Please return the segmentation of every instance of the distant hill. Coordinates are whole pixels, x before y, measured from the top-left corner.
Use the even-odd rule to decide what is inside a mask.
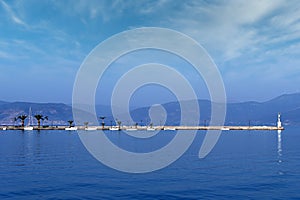
[[[229,104],[228,109],[227,119],[230,121],[235,122],[239,119],[242,121],[246,121],[248,116],[248,121],[251,120],[256,124],[260,123],[276,123],[276,116],[279,111],[282,115],[282,121],[287,124],[300,124],[300,114],[299,110],[300,106],[300,92],[295,94],[290,94],[282,95],[278,97],[268,101],[260,103],[254,102],[247,102],[240,104]]]
[[[8,103],[9,102],[1,101],[0,99],[0,105]]]
[[[41,114],[44,116],[48,116],[48,120],[44,120],[44,125],[64,125],[68,124],[67,120],[73,120],[72,106],[67,104],[59,103],[44,103],[22,102],[13,102],[9,103],[9,102],[0,101],[0,124],[6,125],[10,125],[15,124],[14,118],[23,114],[28,115],[30,107],[32,111],[32,116],[37,114]],[[111,116],[110,107],[101,105],[96,105],[96,111],[99,116]],[[27,123],[27,118],[24,122]],[[20,123],[19,120],[16,124]]]
[[[228,103],[227,107],[226,120],[226,125],[248,125],[249,123],[252,125],[275,125],[276,123],[278,112],[282,113],[282,120],[285,124],[300,125],[300,93],[290,94],[282,95],[266,102],[256,102]],[[73,119],[72,112],[72,107],[69,105],[61,103],[41,103],[19,102],[8,102],[0,101],[0,124],[14,124],[14,118],[22,114],[27,114],[30,106],[32,110],[32,114],[41,114],[49,117],[49,121],[44,121],[45,124],[55,124],[53,125],[67,124],[67,121]],[[180,122],[180,106],[179,102],[171,102],[162,105],[168,114],[167,124],[174,125],[178,125]],[[151,123],[148,114],[150,107],[145,107],[131,110],[131,115],[134,121],[144,125]],[[208,124],[210,118],[211,106],[211,102],[207,100],[199,100],[198,102],[200,106],[200,125]],[[110,106],[96,105],[96,111],[98,116],[106,116],[106,124],[114,123],[115,120],[112,116]],[[134,123],[120,116],[118,116],[124,125],[130,124]],[[160,118],[153,122],[157,126],[160,122]],[[190,107],[188,112],[194,112],[194,108]],[[188,119],[191,121],[195,121],[195,119]]]
[[[300,125],[300,92],[295,94],[288,94],[280,96],[269,101],[263,102],[257,102],[253,101],[238,103],[228,103],[227,106],[226,120],[225,124],[230,125],[249,125],[275,125],[277,120],[277,115],[279,111],[282,115],[282,121],[286,124],[296,125]],[[172,102],[163,105],[169,116],[167,120],[168,124],[178,125],[180,121],[180,108],[178,102]],[[207,100],[199,100],[198,102],[200,106],[200,124],[207,124],[210,119],[211,106],[211,102]],[[148,114],[149,106],[144,108],[140,108],[132,111],[132,117],[139,122],[141,118],[144,121],[150,121]],[[189,112],[193,112],[192,107]]]
[[[40,103],[18,102],[12,102],[14,103],[10,103],[0,104],[0,123],[3,124],[13,124],[14,122],[14,118],[18,116],[23,114],[28,115],[29,109],[31,106],[32,114],[32,115],[39,114],[41,114],[49,117],[49,121],[44,121],[44,123],[57,125],[55,124],[66,124],[66,120],[67,121],[73,118],[72,115],[72,107],[66,105],[61,103]]]

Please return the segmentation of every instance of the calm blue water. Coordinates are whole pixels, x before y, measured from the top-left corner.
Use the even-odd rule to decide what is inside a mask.
[[[277,131],[225,131],[212,152],[203,160],[198,159],[198,152],[204,136],[205,132],[200,131],[190,149],[177,161],[165,169],[147,174],[129,174],[116,171],[105,166],[93,158],[86,150],[82,144],[76,132],[56,131],[31,132],[13,131],[0,131],[0,199],[144,199],[274,199],[300,199],[300,128],[288,127],[281,134],[281,142],[278,142]],[[113,141],[123,146],[127,145],[131,148],[141,148],[139,142],[116,132],[109,136]],[[164,133],[166,141],[172,139],[172,132]],[[156,141],[143,146],[150,149],[158,142]]]

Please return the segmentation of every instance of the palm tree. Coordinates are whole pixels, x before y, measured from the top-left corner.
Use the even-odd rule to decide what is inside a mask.
[[[102,129],[104,129],[105,124],[104,119],[107,117],[102,116],[98,117],[102,120],[101,125],[102,123]]]
[[[153,123],[150,123],[150,128],[154,127],[153,126]]]
[[[24,122],[27,117],[27,115],[21,115],[16,118],[19,119],[20,119],[22,123],[22,127],[24,127]]]
[[[121,127],[121,123],[123,123],[121,121],[117,121],[117,123],[120,131]]]
[[[38,128],[40,128],[40,124],[41,120],[44,120],[45,118],[43,115],[39,114],[35,115],[34,116],[38,122]],[[48,118],[47,115],[46,117]]]
[[[48,116],[44,116],[46,117],[43,117],[42,122],[43,120],[43,127],[45,125],[44,122],[44,120],[47,120],[48,122]]]
[[[72,125],[74,121],[72,120],[68,120],[69,126],[70,127],[72,127]]]

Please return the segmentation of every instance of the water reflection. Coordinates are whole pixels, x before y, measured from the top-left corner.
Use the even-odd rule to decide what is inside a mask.
[[[278,143],[277,148],[278,161],[278,165],[281,165],[282,161],[282,143],[281,130],[278,130],[277,139]],[[282,167],[280,167],[278,173],[280,175],[284,175],[284,173],[280,168]]]
[[[277,134],[278,138],[277,136],[278,140],[278,145],[277,149],[278,157],[281,163],[280,157],[281,159],[282,153],[282,141],[281,134],[281,130],[278,130],[278,136]]]

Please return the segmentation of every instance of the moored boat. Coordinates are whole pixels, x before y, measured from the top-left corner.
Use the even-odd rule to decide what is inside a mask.
[[[152,127],[153,128],[149,127],[145,130],[150,131],[155,131],[156,129]]]
[[[31,126],[25,126],[24,129],[25,130],[29,131],[27,130],[33,130],[33,127]]]
[[[77,127],[66,127],[65,130],[74,131],[78,129]]]
[[[164,127],[164,130],[168,130],[175,131],[176,129],[177,128],[169,127]]]

